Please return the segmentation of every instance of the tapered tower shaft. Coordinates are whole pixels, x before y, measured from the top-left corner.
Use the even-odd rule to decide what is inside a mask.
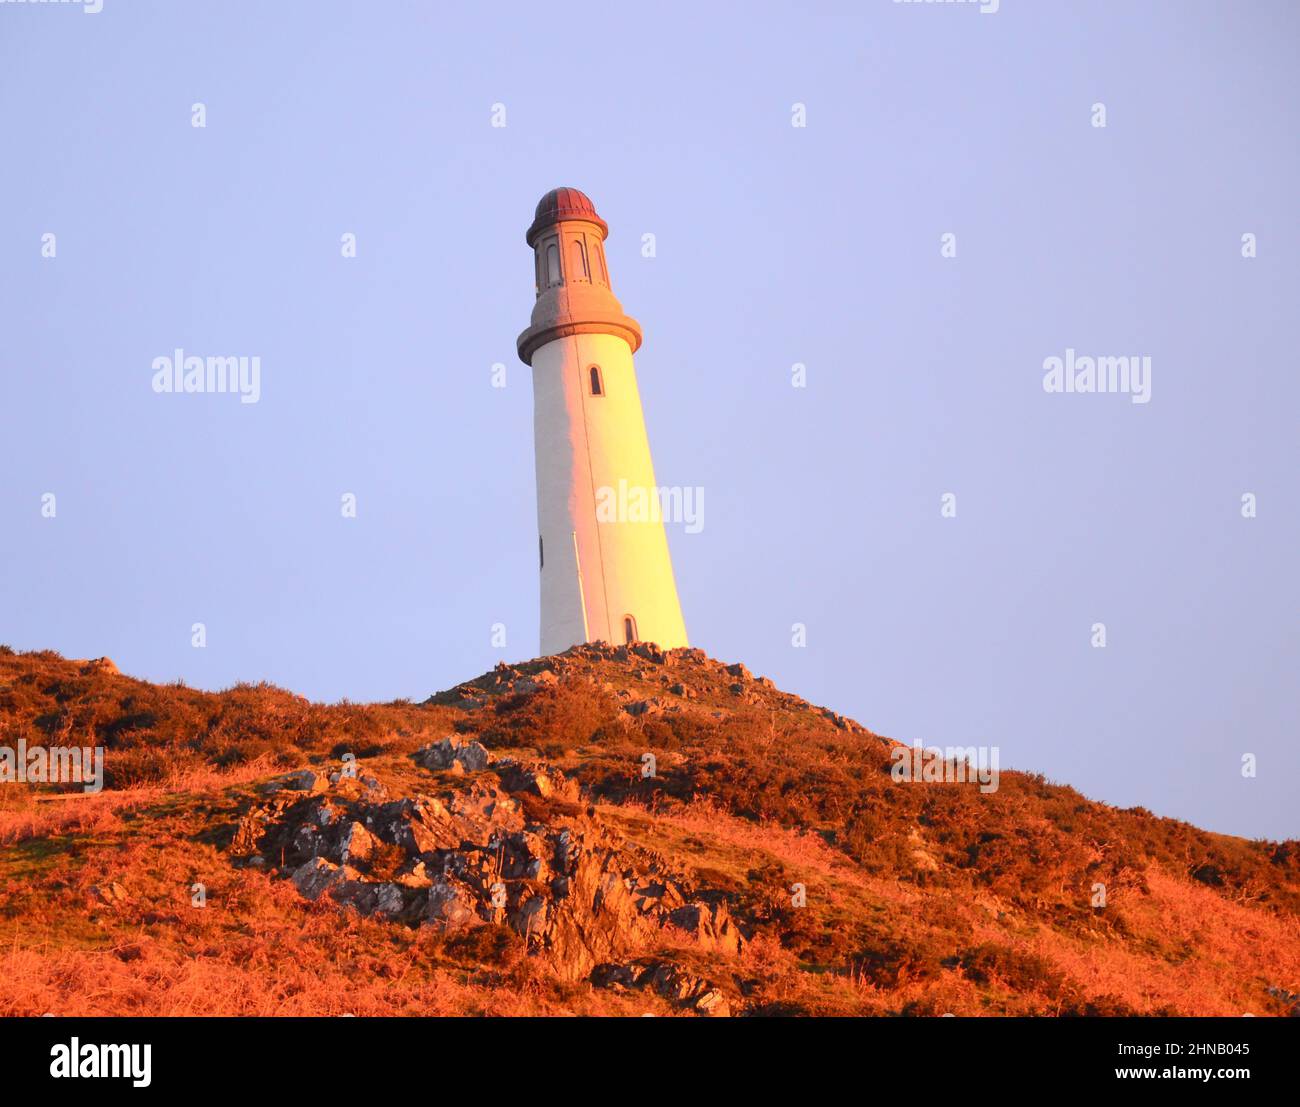
[[[557,653],[580,641],[652,641],[667,649],[688,644],[662,519],[657,512],[627,511],[628,504],[658,504],[658,494],[633,361],[642,332],[612,293],[603,246],[609,229],[585,194],[568,188],[551,191],[540,202],[526,239],[534,251],[536,298],[530,326],[518,337],[518,356],[534,370],[535,440],[541,583],[541,653]]]

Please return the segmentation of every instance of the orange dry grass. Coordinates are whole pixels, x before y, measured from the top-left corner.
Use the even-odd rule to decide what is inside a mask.
[[[654,997],[622,998],[584,986],[559,987],[527,957],[506,968],[457,962],[431,934],[358,917],[329,903],[309,904],[290,883],[252,869],[234,869],[212,841],[213,829],[235,813],[240,801],[214,784],[228,785],[229,774],[214,774],[205,787],[185,793],[150,788],[29,806],[5,814],[7,839],[15,847],[4,861],[0,883],[0,1015],[486,1015],[675,1013]],[[106,903],[97,890],[116,883],[126,889],[127,900]],[[194,884],[203,884],[207,904],[193,906]]]
[[[533,695],[508,693],[512,673],[496,671],[427,705],[314,705],[270,686],[243,686],[215,695],[108,675],[47,654],[13,655],[0,646],[0,734],[75,734],[109,747],[110,792],[37,804],[25,788],[0,792],[0,1014],[680,1014],[653,995],[623,995],[560,982],[544,959],[524,956],[520,940],[481,931],[469,943],[355,916],[330,903],[310,904],[285,880],[232,864],[227,849],[235,824],[255,799],[248,784],[290,767],[334,765],[349,750],[399,795],[428,779],[404,754],[453,728],[504,752],[538,750],[580,780],[601,817],[636,843],[694,871],[696,885],[724,898],[754,936],[737,959],[702,950],[670,949],[670,956],[719,985],[757,1014],[1285,1014],[1289,1001],[1269,991],[1300,992],[1300,843],[1246,842],[1133,810],[1120,812],[1035,776],[1006,772],[999,793],[986,796],[958,786],[900,787],[891,783],[883,740],[827,720],[817,709],[753,683],[744,698],[729,691],[735,674],[712,662],[679,658],[670,675],[635,659],[586,659],[556,687]],[[693,689],[689,704],[628,723],[616,694],[678,706],[668,682],[680,679]],[[662,753],[658,778],[640,777],[640,756],[647,748]],[[1090,908],[1095,882],[1108,886],[1110,907]],[[456,705],[468,691],[494,702],[473,710]],[[205,886],[206,907],[190,903],[195,883]],[[791,903],[795,883],[806,887],[806,907]],[[127,896],[103,895],[115,883]]]
[[[163,783],[156,785],[137,784],[124,789],[92,793],[77,791],[59,793],[37,792],[25,788],[0,790],[0,845],[13,845],[29,839],[79,833],[96,833],[118,828],[121,824],[119,812],[138,808],[169,793],[190,793],[244,783],[266,777],[273,769],[269,758],[262,758],[223,771],[209,766],[183,767],[172,771]]]
[[[1270,915],[1228,902],[1210,890],[1153,868],[1147,874],[1151,897],[1135,897],[1123,906],[1135,929],[1157,938],[1164,948],[1144,953],[1127,944],[1070,939],[1054,931],[1042,930],[1026,940],[1027,947],[1050,959],[1092,992],[1114,994],[1141,1012],[1167,1007],[1198,1015],[1233,1016],[1276,1013],[1276,1003],[1264,998],[1270,986],[1300,992],[1300,921],[1294,916]]]
[[[120,824],[117,811],[145,802],[154,790],[132,789],[124,792],[90,795],[72,800],[41,803],[31,802],[0,809],[0,845],[10,846],[32,839],[79,833],[97,833],[117,828]]]
[[[927,894],[893,878],[865,874],[815,833],[736,818],[706,799],[650,814],[643,804],[601,808],[633,837],[652,836],[661,841],[675,829],[688,835],[684,842],[697,864],[744,873],[766,861],[776,862],[806,885],[810,911],[826,921],[842,919],[850,927],[885,911],[900,942],[918,949],[939,949],[993,943],[1010,953],[1036,959],[1084,993],[1144,1014],[1170,1010],[1199,1016],[1283,1013],[1266,991],[1273,986],[1300,993],[1300,918],[1257,911],[1153,865],[1146,873],[1150,895],[1126,889],[1112,902],[1134,933],[1134,941],[1118,941],[1100,931],[1078,937],[1037,923],[987,890],[972,896],[968,888],[934,889]],[[741,967],[771,980],[771,989],[802,1008],[863,1015],[892,1014],[910,1007],[917,1014],[1054,1014],[1069,1005],[1067,996],[1037,993],[1035,981],[997,976],[978,987],[958,966],[915,978],[904,972],[892,987],[879,987],[850,961],[848,972],[826,972],[810,977],[775,940],[766,935],[748,945],[741,958]]]

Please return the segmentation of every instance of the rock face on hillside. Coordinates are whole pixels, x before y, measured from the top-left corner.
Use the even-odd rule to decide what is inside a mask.
[[[341,907],[450,935],[481,927],[507,927],[524,940],[530,952],[545,957],[562,980],[588,979],[602,987],[651,990],[703,1016],[729,1015],[733,1001],[724,991],[667,958],[646,955],[664,945],[739,954],[745,939],[718,892],[695,883],[682,868],[655,851],[629,845],[582,802],[577,784],[545,762],[493,757],[481,744],[450,736],[417,750],[412,760],[429,771],[426,786],[397,798],[372,778],[334,774],[322,791],[322,777],[307,770],[270,782],[271,800],[246,814],[231,845],[232,856],[260,863],[272,856],[306,899],[328,897]]]

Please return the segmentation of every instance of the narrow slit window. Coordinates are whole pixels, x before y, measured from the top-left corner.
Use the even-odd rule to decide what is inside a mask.
[[[539,569],[544,568],[544,553],[543,538],[539,534]]]
[[[603,381],[600,368],[594,365],[589,368],[590,380],[590,388],[592,396],[604,396]]]
[[[638,641],[636,623],[634,617],[630,615],[626,615],[623,620],[625,639],[626,643],[630,645]]]

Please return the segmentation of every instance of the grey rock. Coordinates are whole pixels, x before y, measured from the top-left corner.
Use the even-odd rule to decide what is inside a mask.
[[[477,898],[471,889],[456,881],[443,877],[433,883],[428,892],[425,911],[425,921],[441,932],[452,933],[483,924],[475,909]]]
[[[315,794],[326,791],[329,787],[329,782],[324,775],[308,769],[303,769],[274,778],[263,786],[263,791],[270,793],[285,791],[305,792]]]
[[[458,736],[449,736],[419,749],[415,756],[417,763],[433,771],[451,770],[458,765],[461,771],[477,772],[486,769],[491,760],[491,756],[486,748],[476,741],[466,741]]]
[[[291,875],[291,879],[301,894],[310,900],[315,901],[326,891],[339,881],[359,878],[358,872],[345,866],[337,865],[321,857],[315,857],[298,867]]]

